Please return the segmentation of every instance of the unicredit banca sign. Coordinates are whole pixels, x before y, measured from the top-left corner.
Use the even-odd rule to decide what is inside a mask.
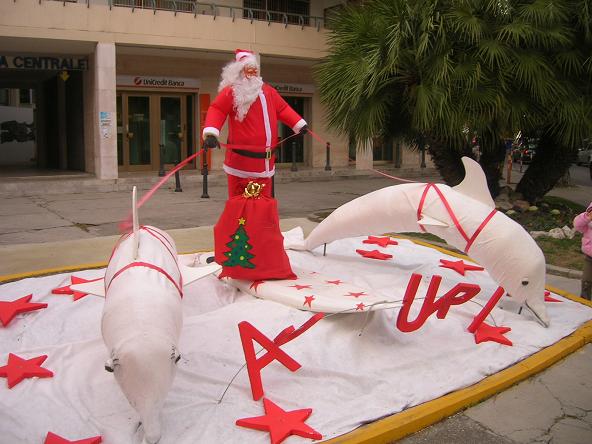
[[[117,87],[149,88],[158,88],[182,90],[192,90],[200,88],[200,79],[163,76],[119,75],[116,79]]]

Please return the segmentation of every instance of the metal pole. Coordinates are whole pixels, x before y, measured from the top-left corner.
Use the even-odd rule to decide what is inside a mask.
[[[271,185],[272,189],[271,190],[271,195],[274,199],[275,197],[275,173],[272,177],[271,175]]]
[[[159,177],[161,177],[165,175],[164,162],[164,149],[165,145],[163,144],[159,144],[160,152],[160,166],[158,174]]]
[[[176,186],[174,191],[177,192],[181,192],[183,191],[181,187],[179,171],[176,171],[175,174],[175,182]]]
[[[401,168],[401,163],[402,165],[401,158],[401,146],[399,142],[397,142],[395,146],[395,168]]]
[[[325,169],[326,171],[330,171],[331,170],[330,159],[330,142],[327,142],[326,145],[326,162]]]
[[[425,143],[423,137],[421,137],[420,140],[421,159],[421,163],[420,168],[426,168],[425,157]]]
[[[296,172],[294,171],[298,171],[298,169],[296,163],[296,143],[294,140],[291,145],[292,145],[292,151],[291,155],[292,157],[292,162],[291,171]]]
[[[202,194],[201,198],[209,198],[208,191],[208,179],[207,156],[207,149],[204,144],[202,158],[202,177],[203,187]]]

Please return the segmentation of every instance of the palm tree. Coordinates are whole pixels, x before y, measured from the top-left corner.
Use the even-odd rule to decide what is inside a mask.
[[[572,7],[585,7],[592,0],[532,1],[493,0],[488,1],[470,0],[375,0],[358,7],[345,8],[336,18],[329,38],[330,54],[318,67],[317,74],[322,99],[328,108],[329,124],[361,141],[377,135],[417,142],[427,141],[432,158],[447,184],[455,184],[463,177],[460,155],[471,155],[462,128],[479,133],[483,153],[480,159],[493,195],[497,195],[504,153],[504,135],[521,130],[526,133],[536,131],[545,125],[549,130],[541,134],[551,134],[571,148],[588,123],[582,105],[573,105],[579,90],[565,85],[568,73],[573,77],[590,75],[583,67],[583,56],[566,57],[564,51],[574,40]],[[560,124],[554,115],[559,106],[563,112]]]

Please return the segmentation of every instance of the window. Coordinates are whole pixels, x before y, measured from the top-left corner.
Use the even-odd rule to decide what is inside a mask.
[[[288,24],[295,24],[308,25],[310,12],[310,0],[244,0],[243,5],[243,18],[251,19],[250,12],[252,12],[254,19],[261,20],[269,20],[275,22],[284,22],[286,19]]]
[[[8,106],[9,105],[9,101],[10,91],[8,88],[0,88],[0,105]]]

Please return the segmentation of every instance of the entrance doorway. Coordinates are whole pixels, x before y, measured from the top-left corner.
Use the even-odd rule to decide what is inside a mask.
[[[117,95],[117,140],[118,162],[120,171],[162,170],[182,161],[194,152],[193,136],[194,132],[194,94],[170,94],[137,92],[122,92]]]
[[[281,144],[276,153],[276,163],[291,163],[293,160],[292,153],[295,152],[295,162],[300,163],[304,162],[304,137],[295,137]],[[303,97],[283,97],[284,100],[301,116],[306,120],[305,113],[305,104],[307,99]],[[279,134],[280,140],[284,139],[295,133],[291,129],[282,123],[280,123]]]

